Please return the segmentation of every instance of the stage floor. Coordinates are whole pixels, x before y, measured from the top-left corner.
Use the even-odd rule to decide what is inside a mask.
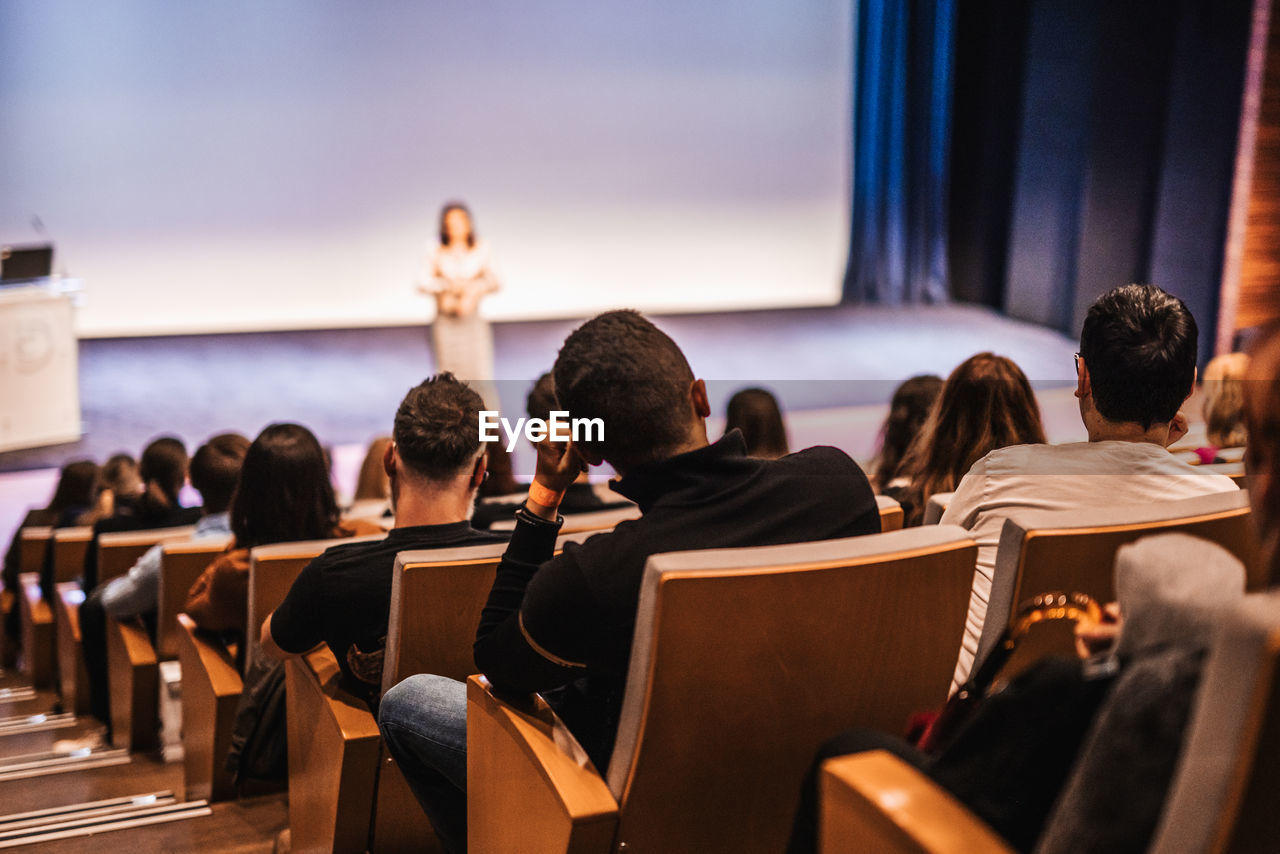
[[[343,450],[335,456],[335,468],[374,435],[389,432],[394,410],[406,390],[434,371],[426,327],[92,340],[80,342],[80,378],[84,437],[77,443],[0,454],[0,473],[18,473],[0,477],[0,532],[8,532],[27,504],[44,502],[52,473],[42,471],[83,456],[101,460],[121,449],[137,454],[148,439],[162,433],[177,434],[193,448],[206,437],[231,428],[252,436],[273,420],[305,423],[325,442]],[[987,349],[1014,359],[1038,388],[1051,440],[1083,437],[1068,386],[1074,382],[1073,354],[1077,343],[1054,331],[1008,319],[983,307],[951,305],[901,308],[849,306],[656,317],[655,321],[682,346],[696,374],[708,380],[714,413],[720,416],[731,393],[748,385],[763,385],[776,392],[788,413],[793,445],[834,444],[863,459],[871,454],[885,404],[899,380],[927,371],[945,376],[960,360]],[[495,323],[495,367],[503,412],[523,413],[524,397],[533,379],[551,366],[562,340],[580,320]],[[517,459],[518,469],[529,465],[523,453]]]

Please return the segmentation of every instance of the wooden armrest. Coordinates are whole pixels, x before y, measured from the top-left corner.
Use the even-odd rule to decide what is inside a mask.
[[[366,703],[342,689],[337,661],[326,646],[304,656],[285,660],[289,778],[289,818],[294,851],[363,851],[367,848],[373,816],[381,741],[377,723]]]
[[[951,795],[914,768],[889,753],[877,750],[830,759],[823,763],[820,781],[820,853],[833,854],[854,851],[870,851],[907,854],[1012,854],[1013,850],[1004,840]]]
[[[59,685],[64,707],[79,715],[87,715],[91,711],[86,667],[84,662],[79,615],[79,608],[85,597],[78,583],[72,582],[63,582],[56,585],[57,597],[53,604],[55,612],[55,632]]]
[[[215,639],[202,633],[188,615],[179,613],[176,618],[179,626],[178,652],[182,673],[183,738],[185,790],[188,799],[226,800],[234,795],[233,783],[225,769],[225,762],[228,755],[236,710],[243,687],[242,680],[231,652]]]
[[[39,573],[23,573],[19,575],[20,592],[18,603],[22,637],[22,672],[37,689],[53,687],[56,674],[54,617],[50,604],[43,599]]]
[[[157,744],[159,674],[157,657],[149,635],[139,619],[133,618],[120,621],[108,616],[106,622],[106,636],[110,694],[109,702],[113,742],[134,751],[149,749]]]
[[[598,771],[587,761],[577,759],[558,746],[556,738],[571,740],[549,707],[538,696],[518,705],[497,697],[483,677],[471,676],[467,682],[468,848],[477,851],[519,851],[531,853],[611,851],[618,820],[618,805]]]

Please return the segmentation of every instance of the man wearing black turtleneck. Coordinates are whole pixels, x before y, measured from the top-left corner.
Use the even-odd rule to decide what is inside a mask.
[[[624,691],[642,572],[649,555],[680,550],[767,545],[835,538],[880,532],[879,516],[870,485],[858,465],[839,449],[818,446],[774,461],[748,458],[740,432],[709,444],[704,423],[710,411],[704,382],[695,378],[677,344],[635,311],[613,311],[594,318],[568,336],[553,370],[557,405],[573,419],[601,419],[605,434],[590,441],[539,444],[536,475],[483,612],[475,645],[476,664],[498,691],[543,693],[602,771],[607,767]],[[466,686],[452,680],[425,675],[407,679],[385,694],[378,716],[384,739],[448,850],[466,850]],[[561,496],[585,466],[608,462],[622,476],[613,488],[639,505],[643,516],[553,556]]]

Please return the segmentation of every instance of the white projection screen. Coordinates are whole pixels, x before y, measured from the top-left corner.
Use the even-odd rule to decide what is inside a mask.
[[[0,243],[56,242],[56,269],[85,282],[77,332],[88,337],[416,324],[430,319],[433,309],[412,287],[443,201],[458,197],[473,207],[479,232],[492,243],[506,287],[485,305],[491,319],[575,317],[622,305],[663,313],[836,303],[847,249],[853,8],[850,0],[596,0],[401,0],[104,0],[4,0],[0,5]]]

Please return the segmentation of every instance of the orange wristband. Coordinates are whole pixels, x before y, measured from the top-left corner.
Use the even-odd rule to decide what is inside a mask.
[[[544,507],[551,509],[557,508],[563,497],[563,492],[554,491],[537,482],[536,479],[531,484],[529,490],[529,500],[538,505]]]

